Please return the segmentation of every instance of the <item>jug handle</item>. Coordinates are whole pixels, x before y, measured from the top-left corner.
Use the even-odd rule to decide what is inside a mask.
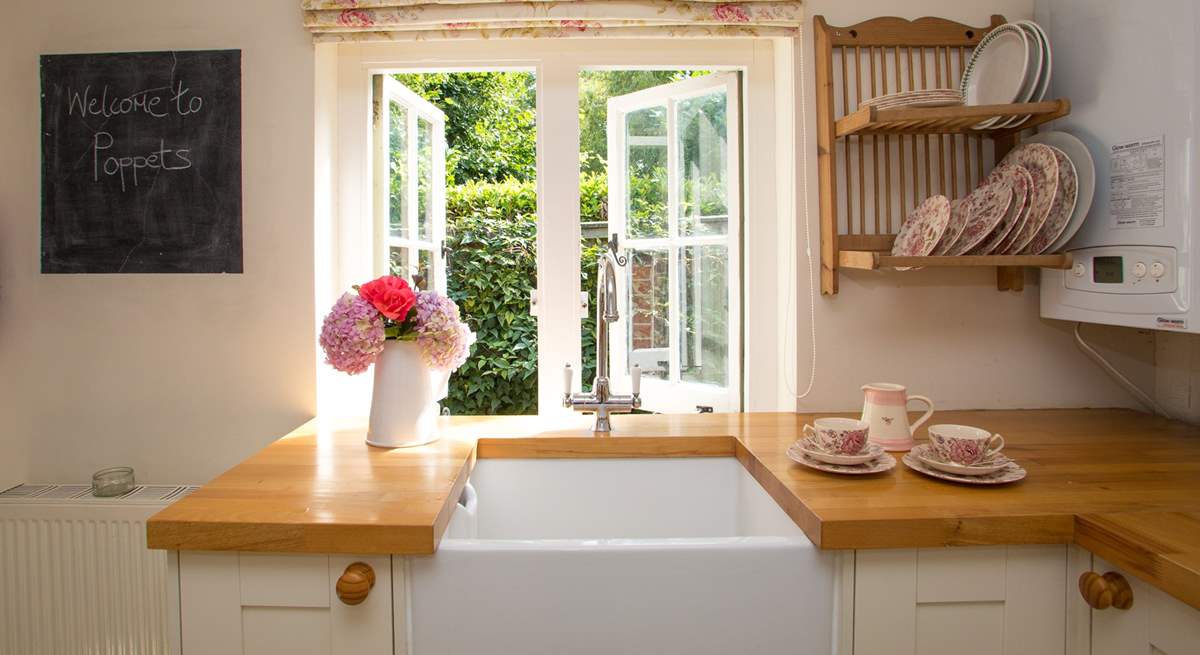
[[[916,430],[931,417],[934,412],[934,403],[927,397],[920,395],[911,395],[907,398],[907,402],[918,401],[925,403],[928,407],[923,415],[911,425],[910,434],[915,434]]]

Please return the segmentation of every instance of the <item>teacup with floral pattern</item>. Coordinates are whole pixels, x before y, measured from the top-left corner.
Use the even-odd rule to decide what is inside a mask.
[[[950,424],[941,424],[929,426],[929,436],[931,445],[935,453],[944,460],[965,466],[971,466],[989,459],[999,453],[1004,445],[1004,439],[998,434],[993,434],[983,429],[971,426]]]
[[[864,421],[848,418],[819,418],[814,420],[812,425],[804,425],[803,434],[811,439],[813,444],[825,452],[842,455],[856,455],[863,451],[867,444],[869,424]]]

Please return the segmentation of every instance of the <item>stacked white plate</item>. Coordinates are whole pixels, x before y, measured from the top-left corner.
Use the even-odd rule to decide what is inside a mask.
[[[958,89],[927,89],[898,92],[872,98],[862,102],[861,106],[873,106],[880,109],[907,107],[929,107],[954,106],[963,104],[963,95]]]
[[[1077,138],[1066,132],[1050,131],[1031,136],[1006,156],[980,185],[965,198],[949,204],[960,211],[947,211],[950,217],[943,221],[930,210],[921,210],[943,200],[928,199],[902,227],[895,243],[907,245],[916,238],[901,240],[902,235],[921,234],[917,241],[921,251],[892,254],[987,255],[1045,254],[1060,251],[1080,228],[1089,211],[1095,187],[1095,167],[1088,148]],[[954,229],[930,230],[918,229],[926,225],[938,225],[953,224]],[[928,243],[931,238],[936,242],[931,248]]]
[[[1042,101],[1048,89],[1052,70],[1051,46],[1045,31],[1033,21],[1025,20],[998,26],[986,35],[976,47],[967,63],[960,85],[960,90],[967,105],[1009,104]],[[1028,120],[1027,116],[989,118],[975,125],[977,129],[1018,126]]]

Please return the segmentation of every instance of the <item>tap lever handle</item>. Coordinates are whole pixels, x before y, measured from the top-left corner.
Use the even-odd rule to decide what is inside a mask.
[[[569,363],[565,365],[563,372],[563,383],[564,395],[568,396],[572,393],[573,387],[573,371]]]
[[[635,363],[631,368],[631,390],[633,395],[640,395],[641,370],[640,366]]]

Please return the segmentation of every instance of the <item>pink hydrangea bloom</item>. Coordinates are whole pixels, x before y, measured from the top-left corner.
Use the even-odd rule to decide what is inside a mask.
[[[354,293],[345,293],[334,305],[324,320],[320,337],[320,343],[326,354],[326,361],[336,369],[353,375],[366,371],[383,350],[385,338],[383,317],[371,303]]]
[[[457,305],[448,297],[432,292],[419,292],[415,306],[415,320],[416,338],[426,365],[437,370],[454,370],[461,366],[466,360],[469,354],[469,347],[475,342],[475,336],[466,324],[461,321]]]

